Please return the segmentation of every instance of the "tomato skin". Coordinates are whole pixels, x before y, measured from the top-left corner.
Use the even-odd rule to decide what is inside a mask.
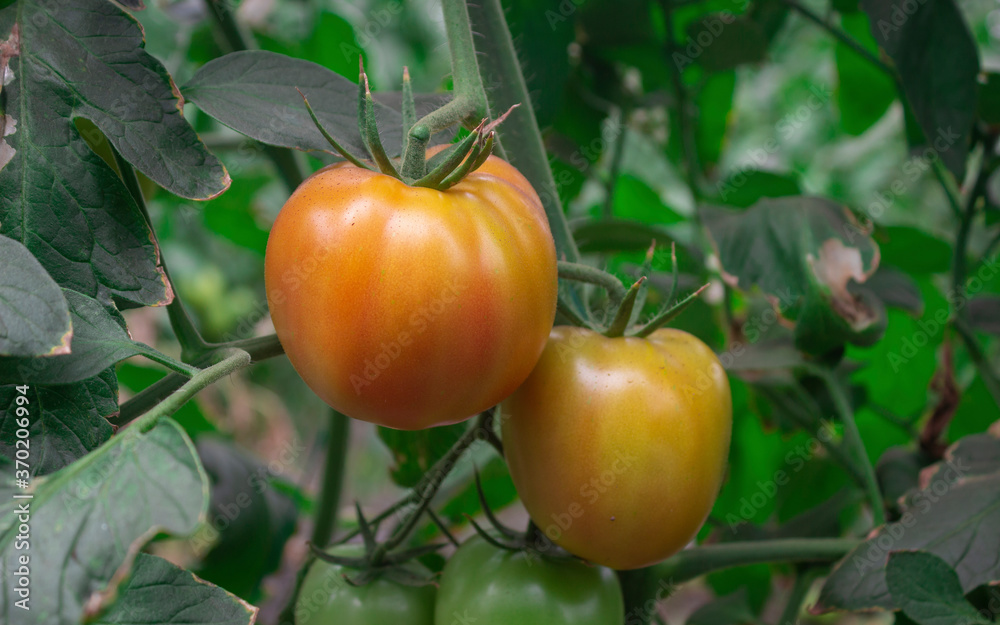
[[[670,328],[657,330],[647,338],[609,338],[583,328],[555,327],[540,361],[526,382],[502,404],[502,428],[505,452],[515,486],[532,519],[550,539],[572,553],[593,562],[621,570],[644,567],[670,557],[693,538],[711,510],[724,476],[732,427],[732,402],[728,378],[710,347],[688,333]]]
[[[302,625],[411,625],[433,625],[433,620],[436,589],[433,585],[415,587],[407,586],[381,578],[363,586],[352,586],[344,580],[343,575],[352,576],[358,574],[355,570],[317,559],[310,567],[299,591],[295,609],[295,625]],[[333,548],[331,554],[354,557],[361,555],[361,551],[352,545]],[[407,564],[414,570],[426,573],[424,568],[415,564]]]
[[[292,364],[313,391],[329,405],[352,417],[399,429],[412,430],[462,421],[500,402],[527,377],[542,351],[555,314],[557,275],[554,243],[538,196],[516,168],[492,156],[481,168],[447,191],[411,187],[391,177],[342,163],[319,171],[300,186],[286,203],[271,229],[265,260],[265,285],[274,328]]]
[[[552,561],[522,552],[514,552],[498,548],[477,536],[465,542],[448,561],[442,574],[435,614],[435,625],[453,625],[457,623],[474,623],[480,625],[620,625],[624,622],[624,607],[621,588],[615,574],[607,568],[590,566],[578,561]]]

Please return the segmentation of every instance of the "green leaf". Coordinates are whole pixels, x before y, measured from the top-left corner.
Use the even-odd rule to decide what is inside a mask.
[[[118,413],[118,385],[114,370],[109,367],[96,376],[73,384],[50,386],[30,385],[26,394],[27,402],[24,406],[30,419],[29,432],[31,458],[30,469],[31,475],[46,475],[67,466],[97,448],[112,436],[112,428],[107,419]],[[14,460],[16,450],[15,442],[17,398],[20,394],[13,385],[0,386],[0,450],[0,454]]]
[[[156,349],[130,339],[121,315],[110,305],[104,306],[95,300],[74,291],[63,289],[63,293],[68,303],[74,329],[70,353],[55,356],[32,358],[0,357],[0,379],[22,383],[47,384],[66,384],[90,378],[119,361],[138,354],[157,356]]]
[[[181,89],[185,97],[218,121],[245,135],[270,145],[306,150],[330,151],[331,147],[312,122],[297,88],[307,97],[322,125],[346,148],[356,155],[367,155],[367,149],[359,134],[357,107],[359,85],[315,63],[270,52],[257,50],[231,53],[207,63]],[[377,116],[383,144],[390,154],[399,154],[402,137],[402,119],[399,113],[376,102]]]
[[[712,73],[706,76],[704,84],[695,97],[696,102],[697,118],[695,132],[699,158],[704,166],[713,166],[719,161],[728,131],[736,86],[736,71]]]
[[[582,253],[634,250],[646,251],[654,239],[659,246],[664,245],[669,249],[669,243],[675,239],[666,229],[655,225],[645,224],[623,219],[610,219],[573,221],[570,225],[574,237]]]
[[[848,13],[854,13],[860,11],[859,0],[832,0],[832,7],[838,12],[843,14]]]
[[[889,226],[878,229],[873,236],[878,243],[881,254],[881,264],[894,266],[908,273],[922,274],[946,272],[950,270],[952,257],[951,246],[942,239],[917,228],[902,226]],[[913,253],[918,249],[920,253]]]
[[[651,224],[669,225],[683,221],[682,217],[673,210],[664,204],[659,194],[638,178],[630,174],[621,174],[615,182],[613,201],[614,215],[620,218]]]
[[[964,597],[964,593],[956,572],[942,559],[930,553],[919,551],[900,551],[889,554],[886,572],[886,580],[894,602],[910,618],[921,625],[968,625],[988,623]]]
[[[893,609],[900,607],[891,594],[886,579],[886,565],[890,552],[905,550],[923,550],[937,555],[957,571],[963,592],[968,592],[980,585],[1000,581],[1000,535],[995,531],[1000,525],[1000,471],[977,475],[970,465],[957,459],[938,465],[937,471],[924,474],[924,489],[911,494],[905,501],[902,516],[899,521],[887,524],[838,563],[822,588],[817,607],[821,611],[836,609],[863,610],[878,608]]]
[[[1000,74],[993,72],[985,72],[985,81],[980,85],[977,112],[980,119],[985,122],[992,125],[1000,124]]]
[[[19,356],[51,355],[69,352],[69,344],[72,334],[70,317],[66,300],[58,286],[34,257],[20,242],[0,235],[0,265],[5,269],[0,276],[0,355]]]
[[[903,5],[879,0],[862,0],[860,4],[871,20],[871,32],[876,41],[894,61],[904,90],[928,145],[934,146],[946,166],[958,180],[963,180],[969,146],[969,139],[977,107],[977,84],[980,65],[977,47],[971,32],[954,0],[931,0]]]
[[[675,53],[674,60],[682,69],[686,65],[685,61],[695,60],[710,72],[722,72],[731,70],[745,64],[762,62],[766,56],[768,42],[764,29],[757,21],[744,16],[736,17],[729,12],[707,14],[701,20],[691,23],[687,28],[688,39],[682,52]]]
[[[258,608],[250,605],[223,589],[205,582],[189,572],[162,558],[140,552],[136,558],[130,577],[119,588],[119,597],[107,610],[91,623],[98,625],[186,625],[193,623],[200,625],[250,625],[255,622]]]
[[[967,313],[968,321],[975,329],[995,335],[1000,335],[1000,295],[981,294],[971,298],[968,302]]]
[[[795,196],[801,195],[802,191],[797,180],[789,175],[752,168],[746,168],[729,174],[727,177],[717,182],[715,202],[737,207],[748,207],[764,198]]]
[[[881,266],[864,284],[851,290],[867,290],[872,296],[876,297],[886,305],[901,309],[919,317],[923,314],[924,306],[922,295],[916,282],[907,274],[893,268]]]
[[[849,135],[860,135],[881,119],[898,95],[894,81],[883,71],[845,44],[838,42],[835,49],[838,83],[836,94],[841,126]],[[860,45],[878,57],[878,46],[871,34],[868,16],[856,10],[857,4],[855,0],[855,12],[841,15],[841,27]]]
[[[897,446],[886,450],[878,460],[876,467],[876,472],[880,488],[884,499],[888,502],[894,502],[901,498],[908,492],[919,487],[919,473],[926,463],[922,452],[913,450],[906,446]]]
[[[68,147],[67,140],[72,143],[72,118],[79,116],[92,120],[127,161],[170,192],[190,199],[205,199],[222,193],[229,185],[229,177],[221,163],[207,149],[183,117],[175,86],[163,65],[144,51],[143,31],[136,18],[105,0],[58,3],[22,0],[18,4],[21,54],[13,68],[22,84],[21,99],[29,108],[16,114],[24,134],[35,137],[26,153],[33,167],[53,168],[55,164],[46,161],[43,154],[51,148]]]
[[[278,568],[286,542],[296,528],[297,510],[288,497],[273,488],[269,478],[274,474],[265,465],[242,452],[232,444],[221,439],[205,437],[198,441],[197,449],[212,488],[208,524],[192,538],[192,547],[203,559],[197,571],[200,577],[250,601],[257,600],[261,580]],[[307,450],[300,444],[297,449],[290,449],[289,459],[302,454]]]
[[[611,47],[651,41],[655,41],[655,30],[650,8],[654,4],[646,0],[618,0],[613,2],[603,1],[580,3],[561,3],[556,11],[549,11],[545,16],[551,28],[573,28],[575,19],[579,17],[579,28],[586,32],[588,44],[596,47],[603,46]],[[579,16],[575,15],[579,9]]]
[[[110,70],[96,54],[112,54],[111,47],[122,46],[115,54],[125,76],[130,74],[142,49],[128,47],[128,31],[136,28],[133,20],[112,4],[101,0],[54,4],[45,9],[30,0],[24,0],[1,11],[0,24],[19,20],[3,46],[14,53],[6,70],[10,79],[1,92],[6,125],[0,151],[0,232],[24,245],[59,285],[105,300],[113,295],[138,304],[164,304],[173,296],[159,263],[159,252],[143,216],[118,177],[79,135],[72,120],[77,115],[91,117],[116,131],[115,141],[135,140],[138,147],[160,136],[147,129],[135,138],[133,128],[115,126],[114,119],[137,112],[138,102],[153,99],[117,74],[113,84],[97,79]],[[157,101],[156,120],[170,116]],[[174,175],[187,178],[187,172],[176,165]],[[81,48],[84,37],[97,53]]]
[[[378,436],[392,453],[395,465],[391,470],[391,475],[394,482],[403,487],[413,487],[428,469],[449,450],[467,428],[468,424],[458,424],[415,431],[404,431],[378,426]]]
[[[875,272],[879,258],[878,247],[845,207],[819,197],[764,198],[742,213],[709,206],[701,208],[703,219],[721,262],[723,278],[733,287],[745,291],[759,288],[782,316],[796,322],[795,337],[798,348],[815,353],[822,353],[846,341],[867,345],[882,334],[886,320],[881,302],[863,291],[855,295],[847,288],[851,282],[863,283]]]
[[[144,434],[132,429],[125,431],[82,460],[50,476],[34,480],[32,490],[21,493],[35,495],[33,500],[13,500],[5,497],[0,512],[0,556],[4,560],[0,572],[0,620],[13,623],[24,622],[13,615],[22,613],[14,604],[20,599],[14,590],[16,583],[13,574],[20,556],[30,555],[31,585],[31,622],[59,625],[79,624],[85,607],[104,604],[127,573],[140,549],[157,534],[187,535],[203,520],[207,503],[207,480],[201,469],[191,443],[176,424],[168,420]],[[30,550],[25,550],[16,538],[15,509],[26,502],[30,510]]]
[[[946,451],[945,459],[963,468],[963,473],[968,476],[985,475],[1000,472],[1000,434],[981,433],[963,437]],[[939,464],[933,473],[923,477],[926,479],[932,479],[936,473],[947,467]]]
[[[217,235],[225,238],[236,244],[256,252],[263,257],[265,251],[269,232],[258,223],[256,213],[260,212],[260,203],[257,199],[267,184],[273,180],[273,175],[257,175],[249,174],[237,179],[238,184],[222,196],[205,203],[202,209],[203,220],[206,228]]]

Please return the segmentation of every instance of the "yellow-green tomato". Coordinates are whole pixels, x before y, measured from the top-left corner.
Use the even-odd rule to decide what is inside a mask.
[[[727,376],[713,351],[693,335],[674,329],[659,329],[646,338],[609,338],[583,328],[555,327],[538,364],[523,385],[503,403],[502,426],[505,451],[515,486],[533,521],[557,544],[584,559],[617,569],[633,569],[659,562],[684,547],[695,535],[711,509],[724,476],[732,427],[732,400]]]
[[[317,559],[311,566],[304,579],[297,598],[294,617],[296,625],[433,625],[436,589],[433,585],[409,586],[384,578],[379,578],[362,586],[354,586],[345,581],[344,574],[353,577],[359,572],[350,568]],[[341,546],[330,551],[335,555],[354,557],[362,555],[355,546]],[[415,563],[404,565],[414,572],[430,575],[423,567]]]

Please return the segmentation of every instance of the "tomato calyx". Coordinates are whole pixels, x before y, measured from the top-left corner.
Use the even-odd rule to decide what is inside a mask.
[[[481,508],[491,527],[490,529],[484,528],[469,515],[465,515],[476,532],[483,540],[499,549],[514,552],[523,552],[532,558],[543,558],[550,561],[585,561],[563,549],[550,540],[533,521],[529,521],[528,527],[523,533],[504,525],[494,514],[486,499],[478,469],[475,469],[475,481]]]
[[[412,186],[431,188],[443,191],[460,182],[463,178],[483,165],[491,154],[496,143],[495,130],[519,104],[515,105],[491,123],[485,118],[461,141],[444,150],[430,159],[426,159],[426,149],[434,129],[416,120],[415,103],[408,68],[403,68],[402,112],[404,135],[403,153],[398,159],[390,157],[380,139],[375,112],[375,104],[362,60],[359,56],[359,72],[358,125],[361,136],[368,153],[365,159],[355,156],[335,139],[322,125],[305,95],[298,90],[313,123],[337,154],[359,168],[379,171]],[[445,113],[450,103],[435,112]]]
[[[625,290],[619,278],[597,268],[577,263],[558,261],[558,272],[561,279],[593,284],[604,289],[608,295],[607,310],[612,311],[611,322],[605,325],[588,312],[587,319],[582,318],[559,297],[558,310],[574,325],[588,328],[610,338],[627,336],[645,338],[674,319],[689,306],[710,284],[706,284],[673,304],[678,291],[678,273],[675,244],[671,243],[672,275],[671,290],[664,309],[639,327],[638,318],[644,305],[648,292],[647,276],[651,273],[653,256],[656,245],[655,239],[649,248],[638,280]]]
[[[407,586],[423,586],[436,583],[433,576],[424,575],[405,565],[410,561],[437,551],[445,545],[438,543],[394,551],[389,543],[379,544],[375,537],[377,526],[373,527],[365,518],[359,506],[356,504],[360,534],[363,539],[363,551],[360,556],[337,555],[319,548],[312,543],[308,543],[312,553],[317,559],[359,571],[355,576],[344,575],[344,579],[350,586],[363,586],[377,579],[386,579]]]

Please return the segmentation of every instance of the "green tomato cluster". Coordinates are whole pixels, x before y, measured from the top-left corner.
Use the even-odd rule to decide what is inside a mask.
[[[300,590],[295,612],[296,625],[456,625],[467,623],[478,625],[623,625],[624,606],[621,588],[614,572],[602,566],[591,566],[579,561],[547,559],[530,552],[501,549],[477,536],[464,543],[449,560],[442,573],[439,585],[410,586],[382,578],[362,586],[353,586],[343,577],[357,572],[342,566],[317,560],[308,571]],[[332,553],[339,555],[359,555],[350,547],[335,549]],[[412,572],[427,574],[418,564],[408,564]]]

